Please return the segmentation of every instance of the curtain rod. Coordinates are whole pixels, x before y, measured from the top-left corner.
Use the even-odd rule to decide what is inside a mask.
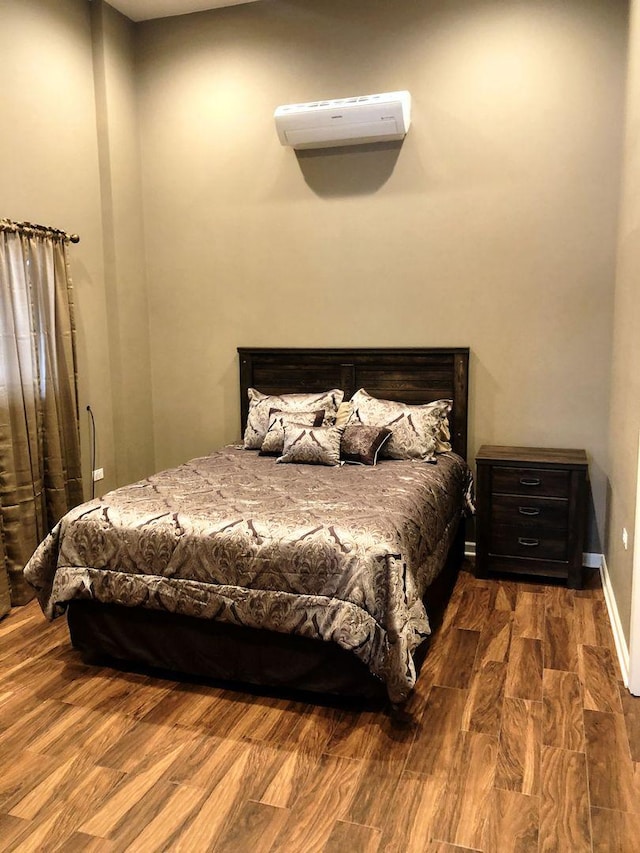
[[[75,234],[69,234],[62,230],[47,226],[40,225],[27,222],[17,222],[7,219],[0,219],[0,231],[8,231],[31,235],[35,234],[43,236],[51,236],[74,244],[79,243],[80,239],[79,235]]]

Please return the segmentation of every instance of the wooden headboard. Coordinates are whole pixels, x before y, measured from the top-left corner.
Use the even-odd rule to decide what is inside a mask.
[[[239,347],[241,410],[241,425],[244,432],[248,413],[247,388],[254,387],[266,394],[306,392],[319,392],[334,388],[344,389],[346,401],[358,388],[365,388],[372,396],[415,404],[441,399],[453,399],[453,407],[450,417],[452,448],[466,459],[467,441],[468,368],[469,348],[464,348],[261,348]]]

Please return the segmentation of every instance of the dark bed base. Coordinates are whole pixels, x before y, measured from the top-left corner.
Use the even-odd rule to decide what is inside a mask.
[[[69,603],[68,622],[72,642],[86,663],[121,666],[133,663],[157,670],[246,685],[257,685],[278,691],[307,691],[344,697],[370,700],[386,698],[384,685],[369,673],[365,665],[354,655],[333,644],[310,639],[203,620],[177,614],[78,600]],[[461,523],[444,568],[429,588],[425,600],[432,630],[438,627],[451,594],[464,553],[464,523]],[[415,661],[419,670],[429,645],[429,639],[416,650]]]

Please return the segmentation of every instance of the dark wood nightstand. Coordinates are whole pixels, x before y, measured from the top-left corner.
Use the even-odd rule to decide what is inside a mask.
[[[477,471],[476,567],[479,578],[492,573],[514,573],[566,580],[570,588],[582,588],[582,560],[588,475],[587,457],[584,450],[515,447],[482,445],[476,457]]]

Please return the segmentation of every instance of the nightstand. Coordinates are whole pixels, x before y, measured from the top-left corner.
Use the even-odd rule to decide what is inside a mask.
[[[478,577],[485,577],[490,574],[514,573],[566,580],[570,588],[582,588],[582,560],[588,475],[587,457],[584,450],[515,447],[482,445],[476,457],[477,470],[476,567]]]

